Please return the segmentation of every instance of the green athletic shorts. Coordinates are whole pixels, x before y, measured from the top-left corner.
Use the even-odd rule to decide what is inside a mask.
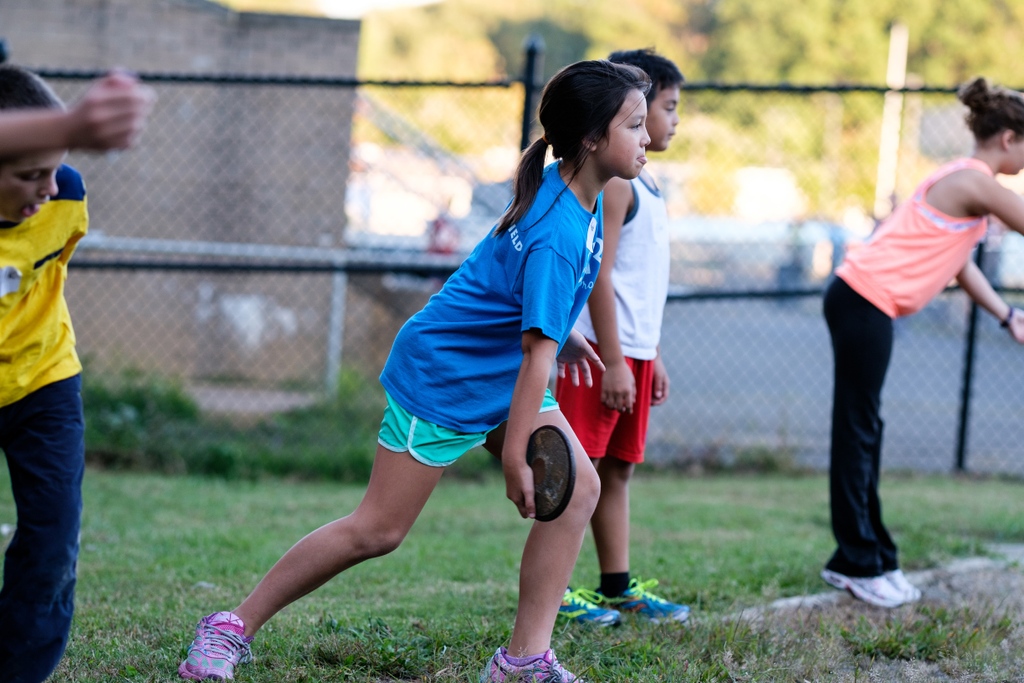
[[[396,452],[408,452],[414,459],[428,466],[443,467],[451,464],[469,450],[484,443],[488,433],[462,433],[418,418],[397,404],[386,391],[387,404],[378,437],[378,443],[388,450]],[[540,412],[548,412],[559,407],[550,391],[546,389]]]

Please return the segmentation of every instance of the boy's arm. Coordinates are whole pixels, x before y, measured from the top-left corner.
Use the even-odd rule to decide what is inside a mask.
[[[623,224],[633,202],[632,184],[623,178],[613,178],[606,186],[604,192],[604,237],[601,266],[592,291],[588,299],[588,305],[600,354],[605,366],[605,371],[602,378],[601,397],[602,402],[608,409],[631,412],[636,398],[635,379],[626,362],[621,348],[616,311],[615,295],[612,274]]]
[[[509,415],[505,430],[501,457],[507,496],[517,507],[523,518],[535,518],[534,485],[533,471],[526,462],[527,445],[539,412],[558,348],[558,343],[535,330],[528,330],[522,334],[523,359],[513,392]]]
[[[79,102],[67,112],[55,110],[17,110],[0,113],[0,156],[14,156],[53,149],[81,149],[95,151],[126,148],[134,143],[141,131],[154,100],[152,90],[127,74],[115,72],[95,81]]]
[[[68,114],[62,111],[46,109],[47,110],[17,110],[0,113],[0,155],[10,157],[54,149],[68,148],[67,142],[70,138],[68,130]]]

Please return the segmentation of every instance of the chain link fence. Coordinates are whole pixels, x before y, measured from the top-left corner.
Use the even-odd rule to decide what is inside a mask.
[[[160,98],[140,147],[127,153],[69,158],[87,180],[92,229],[73,262],[67,293],[86,370],[90,457],[112,465],[147,463],[174,470],[251,472],[247,463],[260,459],[263,471],[303,471],[295,462],[312,453],[331,473],[361,471],[339,461],[370,461],[383,398],[376,380],[396,332],[488,231],[510,197],[510,178],[520,147],[526,89],[522,81],[487,84],[393,84],[301,79],[149,76]],[[903,92],[897,148],[880,151],[884,89],[694,86],[684,88],[680,124],[672,148],[648,165],[663,189],[672,219],[672,292],[664,321],[662,351],[672,382],[668,403],[652,411],[648,459],[657,465],[827,468],[833,362],[819,295],[836,262],[872,230],[876,207],[906,197],[930,169],[971,149],[961,110],[951,89]],[[958,465],[979,473],[1024,475],[1013,424],[1024,410],[1024,354],[987,315],[977,320],[970,391],[964,389],[970,306],[962,293],[949,290],[919,314],[897,322],[895,349],[882,402],[886,426],[885,467],[944,472]],[[1024,305],[1024,240],[993,228],[984,268],[1010,299]],[[44,72],[63,98],[75,100],[90,73]],[[965,448],[957,446],[966,411]]]

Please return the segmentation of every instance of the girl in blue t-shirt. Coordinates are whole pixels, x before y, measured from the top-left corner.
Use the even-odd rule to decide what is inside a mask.
[[[553,626],[601,487],[596,472],[546,388],[553,363],[574,380],[590,383],[588,360],[600,367],[596,354],[572,327],[596,278],[602,250],[601,192],[611,177],[636,178],[645,163],[647,75],[638,68],[599,60],[574,63],[559,71],[544,88],[538,113],[545,134],[525,151],[514,176],[512,202],[496,226],[444,286],[399,332],[381,377],[388,399],[366,495],[354,512],[309,534],[290,549],[238,607],[203,618],[179,674],[193,680],[232,678],[235,664],[249,660],[252,637],[275,613],[353,565],[395,551],[415,521],[447,465],[481,443],[502,459],[507,494],[524,518],[534,518],[533,473],[524,458],[530,433],[542,425],[556,425],[571,437],[577,462],[577,478],[571,503],[555,521],[534,523],[522,556],[518,613],[510,643],[492,656],[481,678],[483,682],[514,680],[556,682],[580,681],[561,667],[550,648]],[[557,162],[544,167],[549,145]]]

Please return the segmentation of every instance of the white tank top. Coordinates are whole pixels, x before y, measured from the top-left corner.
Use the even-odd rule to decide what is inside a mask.
[[[670,252],[667,211],[664,199],[652,181],[643,179],[643,174],[631,181],[635,205],[622,227],[612,273],[619,338],[624,356],[642,360],[651,360],[656,358],[669,282]],[[588,305],[584,307],[574,327],[590,341],[597,341]]]

